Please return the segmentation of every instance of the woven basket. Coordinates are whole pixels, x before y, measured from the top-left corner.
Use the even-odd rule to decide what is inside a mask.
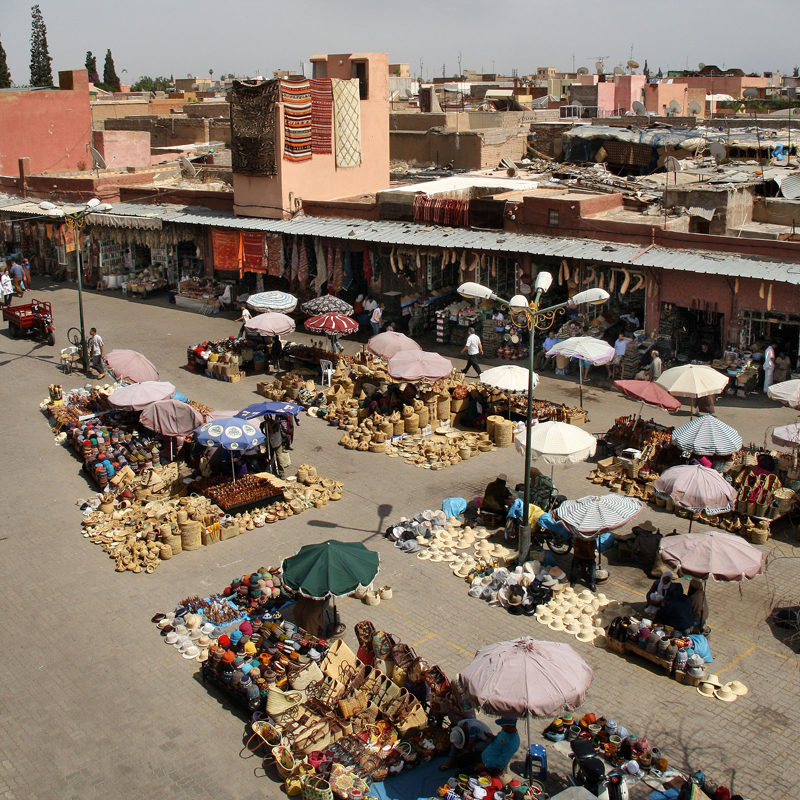
[[[161,560],[168,560],[172,558],[173,552],[171,546],[166,544],[162,544],[159,549],[159,556]]]
[[[404,418],[404,432],[410,434],[414,434],[418,431],[420,422],[419,415],[413,412],[412,414]]]
[[[768,541],[769,537],[769,530],[767,529],[757,527],[752,530],[751,536],[751,540],[753,544],[764,544]]]
[[[402,419],[393,424],[393,435],[396,436],[402,435],[405,431],[405,424]]]
[[[437,404],[436,419],[444,421],[450,419],[450,403],[451,399],[449,394],[442,395],[437,398]]]
[[[388,421],[384,421],[380,426],[380,431],[385,435],[390,437],[394,435],[394,426],[392,422]]]
[[[458,453],[461,459],[465,460],[469,458],[471,454],[471,449],[465,446],[459,448]]]
[[[289,677],[289,683],[293,690],[304,690],[312,683],[322,680],[324,676],[317,663],[312,660],[310,663],[299,670]]]
[[[498,422],[504,421],[503,417],[496,415],[488,415],[486,421],[486,432],[488,436],[491,440],[494,440],[495,432],[495,427]]]
[[[271,687],[267,698],[266,709],[269,715],[274,717],[285,714],[300,703],[303,699],[303,694],[299,691],[292,691],[284,692],[276,687]]]
[[[369,451],[373,453],[386,453],[386,446],[384,442],[372,442],[369,446]]]
[[[496,422],[494,430],[494,443],[497,447],[502,448],[511,446],[513,439],[513,432],[514,428],[513,423],[507,420],[501,420]]]
[[[179,527],[181,532],[180,539],[183,550],[190,551],[196,550],[202,548],[202,535],[203,527],[201,522],[195,521],[190,521]]]
[[[182,550],[182,540],[180,535],[176,535],[170,527],[169,533],[161,535],[161,540],[165,545],[169,545],[173,555],[180,553]]]
[[[419,419],[419,427],[424,428],[428,426],[429,422],[429,412],[428,407],[424,406],[417,411]]]

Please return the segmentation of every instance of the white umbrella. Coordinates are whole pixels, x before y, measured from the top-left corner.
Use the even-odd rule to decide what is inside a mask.
[[[730,379],[713,368],[703,365],[686,364],[664,371],[656,383],[674,396],[691,398],[693,411],[693,399],[718,394],[724,390]]]
[[[552,465],[584,461],[595,453],[597,442],[595,438],[578,427],[564,422],[546,422],[535,425],[531,432],[531,453],[534,460],[541,458],[545,462]],[[526,446],[526,438],[524,430],[515,437],[515,445],[518,452],[524,455]],[[553,471],[551,467],[551,479]]]
[[[290,332],[295,329],[295,324],[293,320],[285,314],[274,312],[266,312],[253,317],[245,323],[245,329],[250,332],[271,335],[282,335]]]
[[[728,455],[737,451],[742,447],[742,438],[735,429],[721,421],[711,413],[697,418],[675,429],[672,434],[672,442],[683,450],[692,452],[698,455]]]
[[[794,448],[800,447],[800,425],[796,423],[791,424],[774,428],[771,435],[772,441],[776,445],[785,447]]]
[[[613,359],[616,351],[613,347],[603,340],[588,336],[581,337],[571,337],[554,345],[548,352],[548,357],[558,355],[579,359],[595,365],[605,364]],[[580,406],[582,407],[583,398],[582,393],[582,371],[579,367],[580,399]]]
[[[767,393],[770,398],[781,402],[794,408],[800,407],[800,380],[791,380],[774,384],[769,387]]]
[[[509,392],[527,392],[529,387],[529,380],[531,376],[530,370],[516,365],[504,365],[485,370],[481,375],[479,381],[486,385]],[[535,372],[532,376],[532,387],[534,388],[538,385],[539,377]],[[509,417],[511,406],[511,400],[509,396]]]

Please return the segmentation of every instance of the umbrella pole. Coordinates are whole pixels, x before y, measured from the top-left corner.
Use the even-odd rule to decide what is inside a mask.
[[[583,384],[582,379],[583,373],[583,369],[581,360],[579,358],[578,362],[579,370],[579,403],[582,410],[583,407]]]
[[[234,485],[236,481],[235,468],[235,464],[233,454],[231,453],[232,472]]]
[[[688,532],[691,533],[693,521],[693,515],[694,514],[690,515],[690,523]]]
[[[526,733],[527,741],[525,763],[523,777],[528,778],[531,772],[530,743],[531,741],[530,724],[530,713],[526,713]]]

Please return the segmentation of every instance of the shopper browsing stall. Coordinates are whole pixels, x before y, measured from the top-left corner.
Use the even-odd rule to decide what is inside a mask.
[[[446,771],[456,767],[460,769],[470,769],[481,759],[481,755],[493,738],[491,730],[485,723],[476,719],[466,719],[453,726],[450,732],[451,747],[448,761],[439,767],[439,771]]]
[[[520,746],[520,737],[517,731],[517,719],[508,717],[498,719],[494,722],[500,727],[500,731],[483,751],[480,762],[475,765],[472,771],[476,773],[488,771],[494,778],[502,774]]]

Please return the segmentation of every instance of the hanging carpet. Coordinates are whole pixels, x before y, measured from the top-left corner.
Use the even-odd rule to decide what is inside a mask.
[[[310,81],[304,78],[288,79],[280,81],[281,96],[284,106],[284,147],[283,158],[288,161],[297,162],[309,161],[312,157],[312,103]]]
[[[276,79],[257,84],[248,84],[233,80],[230,104],[232,169],[234,173],[256,176],[271,176],[277,173],[275,153],[275,112],[279,83]]]
[[[311,129],[311,148],[313,154],[332,154],[333,102],[331,83],[331,78],[310,79],[312,108]]]
[[[270,276],[276,277],[280,277],[282,273],[281,264],[282,259],[281,256],[283,244],[282,235],[277,234],[273,235],[267,235],[267,271]]]
[[[334,118],[335,123],[336,163],[337,168],[347,168],[356,167],[361,164],[361,130],[359,84],[358,80],[351,80],[331,79],[332,85]]]
[[[241,234],[242,242],[242,251],[243,267],[245,271],[256,272],[265,272],[267,265],[267,256],[266,239],[265,234],[258,232],[247,232],[243,231]]]
[[[415,196],[414,205],[414,222],[419,223],[430,223],[439,225],[469,227],[469,200],[436,199],[423,194]]]
[[[212,229],[212,241],[214,269],[221,270],[238,270],[240,265],[240,237],[238,231],[227,231],[216,229]]]

